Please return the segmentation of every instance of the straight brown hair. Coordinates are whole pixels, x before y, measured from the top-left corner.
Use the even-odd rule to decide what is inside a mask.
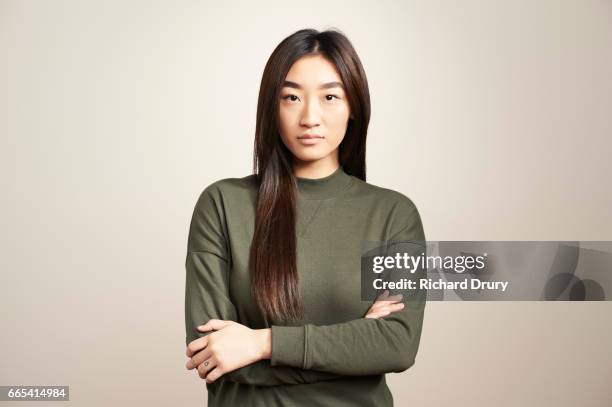
[[[258,184],[255,225],[249,260],[251,283],[251,293],[264,317],[279,321],[297,320],[303,317],[303,304],[299,287],[296,248],[296,226],[297,181],[293,172],[293,156],[282,141],[279,132],[279,100],[283,82],[292,65],[303,56],[317,54],[324,57],[334,64],[344,84],[352,116],[348,123],[345,135],[339,147],[339,161],[345,172],[366,181],[366,139],[370,116],[370,100],[367,79],[359,57],[347,37],[340,31],[333,29],[320,32],[313,29],[302,29],[285,38],[273,51],[265,66],[260,86],[257,109],[253,164]]]

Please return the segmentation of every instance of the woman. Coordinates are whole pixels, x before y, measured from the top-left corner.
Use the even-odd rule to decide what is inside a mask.
[[[415,361],[422,327],[424,301],[403,303],[400,297],[389,297],[387,292],[374,303],[361,300],[360,250],[362,241],[426,241],[419,214],[411,200],[400,193],[365,183],[365,150],[370,111],[368,83],[360,61],[348,39],[341,32],[305,29],[296,32],[279,43],[264,68],[258,101],[253,175],[220,180],[205,188],[194,209],[188,240],[186,291],[187,369],[196,369],[207,384],[209,406],[392,406],[393,398],[385,382],[385,373],[406,371]]]

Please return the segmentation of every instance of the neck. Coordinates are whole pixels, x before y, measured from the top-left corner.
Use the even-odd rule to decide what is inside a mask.
[[[296,178],[300,199],[326,199],[334,197],[338,195],[348,188],[353,183],[353,177],[345,173],[342,167],[338,166],[333,172],[323,177],[317,178],[308,178],[296,176]]]
[[[306,162],[304,161],[300,161],[294,158],[293,167],[293,171],[295,176],[300,178],[317,179],[329,176],[337,170],[340,166],[337,154],[335,154],[320,160]]]

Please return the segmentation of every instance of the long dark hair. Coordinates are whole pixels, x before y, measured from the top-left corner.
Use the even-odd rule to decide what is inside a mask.
[[[306,55],[319,54],[334,64],[344,84],[352,116],[349,120],[345,135],[339,147],[339,162],[347,174],[366,180],[365,156],[367,131],[370,117],[370,100],[367,79],[359,58],[348,38],[338,30],[319,31],[312,29],[302,29],[285,38],[275,49],[266,64],[261,81],[257,110],[254,152],[254,171],[259,186],[257,198],[255,226],[250,252],[251,293],[264,316],[277,320],[296,320],[303,317],[303,304],[299,288],[296,258],[296,218],[297,184],[292,165],[293,156],[282,141],[279,132],[279,102],[283,81],[294,62]]]

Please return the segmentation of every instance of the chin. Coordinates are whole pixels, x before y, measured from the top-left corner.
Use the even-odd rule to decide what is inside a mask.
[[[315,161],[324,158],[331,153],[327,151],[320,151],[322,150],[315,151],[315,149],[297,148],[292,152],[295,157],[301,161]]]

